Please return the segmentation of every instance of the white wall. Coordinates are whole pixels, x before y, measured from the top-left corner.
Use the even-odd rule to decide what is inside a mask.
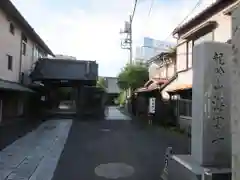
[[[18,82],[19,78],[20,58],[21,38],[21,34],[22,32],[18,25],[9,19],[7,17],[5,13],[0,9],[0,59],[1,63],[0,68],[0,78],[6,80],[12,81],[14,82]],[[32,66],[33,63],[36,62],[38,57],[34,55],[34,42],[29,39],[27,34],[24,34],[28,37],[27,41],[26,56],[22,55],[22,64],[21,71],[24,72],[29,71]],[[12,56],[13,58],[13,66],[12,70],[8,70],[8,60],[7,56],[8,54]],[[9,30],[10,22],[14,23],[15,31],[14,36]],[[36,52],[35,55],[37,55]]]
[[[106,82],[107,86],[107,92],[110,93],[120,93],[120,90],[117,83],[117,78],[113,77],[106,77],[107,84]]]
[[[10,22],[8,21],[6,16],[2,10],[0,8],[0,59],[1,63],[0,68],[0,78],[12,81],[18,81],[19,64],[20,50],[21,35],[21,31],[16,28],[15,31],[15,35],[12,35],[9,31],[9,24]],[[7,54],[13,56],[13,70],[8,70],[8,63]]]

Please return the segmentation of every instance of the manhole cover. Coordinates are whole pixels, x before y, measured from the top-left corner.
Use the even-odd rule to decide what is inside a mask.
[[[115,179],[127,177],[131,176],[134,172],[134,168],[131,166],[124,163],[109,163],[107,164],[102,164],[96,167],[95,170],[95,174],[98,176],[103,177],[109,179]]]

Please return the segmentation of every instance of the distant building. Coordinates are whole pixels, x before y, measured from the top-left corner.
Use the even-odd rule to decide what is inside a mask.
[[[106,81],[107,93],[114,94],[118,94],[120,93],[120,89],[117,82],[118,82],[118,78],[116,77],[104,77],[105,81]]]
[[[148,37],[144,37],[143,42],[141,46],[136,47],[135,60],[137,62],[145,62],[147,61],[158,54],[168,51],[171,47],[174,47],[174,43],[169,42],[165,41],[156,40]]]
[[[120,89],[118,85],[118,78],[116,77],[102,77],[105,79],[106,91],[108,95],[107,102],[108,100],[107,104],[112,105],[114,104],[114,100],[118,97],[120,93]]]

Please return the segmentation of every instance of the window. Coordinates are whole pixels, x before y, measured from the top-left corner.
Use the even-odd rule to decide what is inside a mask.
[[[194,45],[196,45],[206,41],[213,41],[213,32],[210,32],[202,36],[197,38],[197,39],[194,40]]]
[[[188,65],[187,64],[188,68],[192,68],[192,55],[193,45],[193,41],[188,41],[188,53],[187,51],[188,57],[187,63]]]
[[[27,45],[27,38],[22,32],[22,54],[25,55],[26,55]]]
[[[36,45],[34,47],[34,57],[38,58],[38,49]]]
[[[188,41],[187,46],[187,68],[192,68],[192,64],[193,62],[192,58],[193,46],[194,46],[203,42],[208,41],[213,41],[213,32],[210,32],[206,34],[197,38],[194,40],[192,40]]]
[[[39,58],[43,58],[43,56],[41,52],[39,52]]]
[[[14,23],[10,23],[9,28],[10,33],[14,35],[15,33],[15,28],[13,24]]]
[[[11,55],[7,55],[8,63],[8,70],[11,70],[12,72],[13,68],[13,57]]]
[[[24,42],[22,42],[22,53],[25,57],[26,53],[26,43]]]
[[[178,109],[180,116],[183,116],[192,117],[192,100],[186,99],[179,99],[179,104],[178,108],[180,109]]]
[[[186,42],[182,43],[184,44],[178,45],[177,50],[177,64],[176,62],[177,68],[177,72],[182,71],[187,69],[187,44]]]

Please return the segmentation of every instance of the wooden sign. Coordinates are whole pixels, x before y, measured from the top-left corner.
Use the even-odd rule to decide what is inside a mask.
[[[149,113],[150,113],[154,114],[155,112],[155,106],[156,98],[150,98],[149,101]]]

